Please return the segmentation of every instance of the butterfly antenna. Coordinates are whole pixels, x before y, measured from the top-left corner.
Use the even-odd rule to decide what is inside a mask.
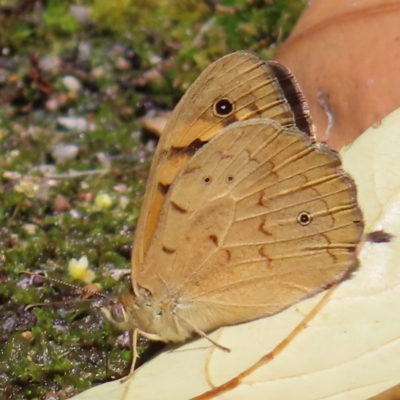
[[[48,277],[35,273],[33,273],[29,271],[21,271],[20,274],[24,274],[29,276],[36,277],[46,280],[46,281],[64,285],[71,288],[87,293],[98,296],[105,299],[111,301],[110,297],[102,293],[97,292],[93,290],[81,287],[77,285],[76,285],[53,278]]]

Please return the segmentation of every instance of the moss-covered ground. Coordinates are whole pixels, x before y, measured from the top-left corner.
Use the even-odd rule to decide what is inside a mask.
[[[67,286],[19,274],[26,270],[78,285],[85,286],[68,273],[68,263],[74,258],[88,257],[88,265],[103,293],[114,294],[127,282],[114,280],[109,271],[128,268],[133,237],[156,139],[144,133],[139,120],[143,115],[172,108],[201,70],[218,57],[235,50],[249,49],[267,59],[288,35],[304,6],[304,1],[262,0],[75,0],[0,0],[0,399],[65,399],[91,386],[123,376],[129,369],[130,352],[127,340],[112,328],[89,302],[80,300],[81,293]],[[36,303],[51,303],[47,306],[26,307]],[[144,341],[142,351],[149,346]]]

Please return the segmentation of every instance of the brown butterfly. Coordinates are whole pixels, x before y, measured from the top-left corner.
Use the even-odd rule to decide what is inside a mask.
[[[308,111],[298,85],[286,68],[277,63],[263,61],[248,52],[237,52],[218,60],[203,72],[177,106],[162,135],[153,162],[135,238],[132,262],[132,289],[121,296],[119,302],[104,311],[108,318],[123,329],[128,329],[154,340],[181,342],[196,333],[209,339],[206,333],[222,326],[237,324],[274,314],[303,299],[313,295],[346,276],[356,264],[356,248],[363,231],[362,214],[357,204],[356,189],[353,180],[342,170],[339,156],[325,145],[315,141]]]

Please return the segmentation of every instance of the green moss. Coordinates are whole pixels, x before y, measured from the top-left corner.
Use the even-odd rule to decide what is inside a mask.
[[[44,23],[42,29],[46,32],[52,31],[55,36],[59,39],[63,35],[68,36],[78,31],[80,27],[79,23],[76,17],[69,13],[69,6],[68,2],[60,2],[57,0],[49,0],[43,14],[43,21]]]

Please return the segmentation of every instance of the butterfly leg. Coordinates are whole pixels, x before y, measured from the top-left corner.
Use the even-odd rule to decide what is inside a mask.
[[[134,329],[134,330],[130,332],[130,337],[132,352],[132,360],[129,374],[122,379],[120,383],[124,383],[132,377],[134,373],[136,362],[139,357],[139,356],[137,352],[138,329]]]
[[[215,341],[209,336],[205,333],[201,331],[194,326],[188,321],[184,318],[180,316],[174,312],[172,312],[174,316],[181,320],[185,323],[196,333],[200,336],[206,339],[212,343],[213,345],[226,352],[230,352],[231,350],[228,348],[221,345]]]
[[[130,336],[132,352],[132,359],[130,371],[128,375],[124,377],[121,381],[121,383],[124,383],[133,376],[135,369],[136,362],[139,357],[137,350],[138,333],[148,339],[156,341],[162,341],[162,340],[159,335],[154,334],[150,334],[145,332],[138,329],[134,329],[134,330],[130,332]]]

